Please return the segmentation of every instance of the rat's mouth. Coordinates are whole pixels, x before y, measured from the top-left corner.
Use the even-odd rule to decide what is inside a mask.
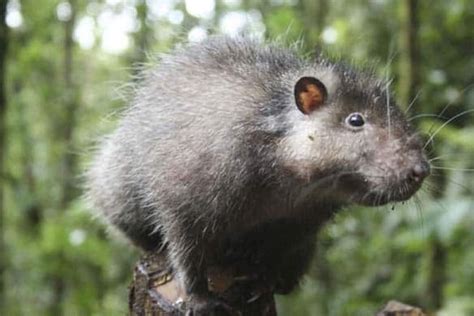
[[[369,206],[379,206],[387,204],[393,202],[401,202],[405,201],[409,199],[419,190],[421,186],[421,182],[414,182],[406,181],[401,183],[388,185],[386,188],[380,188],[377,190],[371,190],[366,193],[361,195],[359,200],[355,201],[359,204]]]
[[[421,160],[397,170],[386,169],[375,172],[370,168],[366,168],[370,172],[361,172],[356,176],[352,176],[352,184],[349,180],[347,183],[351,183],[349,189],[352,189],[353,194],[351,200],[358,204],[369,206],[378,206],[394,202],[402,202],[409,199],[421,188],[423,181],[429,174],[430,170],[427,160]]]
[[[367,174],[360,172],[352,171],[348,171],[329,177],[324,177],[306,186],[296,200],[297,205],[301,201],[305,200],[316,192],[324,188],[326,189],[326,194],[336,201],[343,203],[353,203],[365,206],[379,206],[391,203],[402,202],[409,199],[421,188],[423,181],[423,177],[412,176],[410,175],[401,177],[400,174]]]

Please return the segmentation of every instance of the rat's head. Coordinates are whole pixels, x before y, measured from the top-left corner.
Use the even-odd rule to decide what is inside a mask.
[[[288,112],[291,128],[280,144],[280,152],[286,167],[312,192],[304,198],[320,195],[324,195],[343,203],[355,203],[367,205],[379,205],[408,199],[419,189],[430,168],[423,152],[423,145],[415,130],[411,127],[402,111],[397,106],[390,95],[388,85],[376,80],[371,76],[354,72],[347,68],[339,69],[330,64],[295,76],[292,80],[293,94],[291,98],[292,109]]]

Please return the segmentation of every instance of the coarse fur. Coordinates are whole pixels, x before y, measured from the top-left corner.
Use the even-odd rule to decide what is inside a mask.
[[[146,250],[165,250],[175,273],[179,276],[192,299],[207,297],[206,269],[212,265],[228,265],[241,262],[262,272],[279,292],[291,291],[306,269],[312,256],[316,231],[341,207],[351,204],[378,205],[407,199],[419,188],[428,168],[418,137],[392,99],[385,83],[341,63],[333,63],[320,57],[313,60],[302,59],[294,52],[274,44],[262,45],[252,40],[240,38],[213,37],[201,43],[186,45],[163,57],[158,64],[145,73],[131,105],[122,115],[118,128],[102,142],[88,173],[89,198],[111,224],[117,227],[138,246]],[[328,95],[323,105],[310,113],[302,113],[295,104],[295,84],[302,77],[317,78],[324,86]],[[360,113],[366,121],[360,129],[348,125],[347,118],[353,113]]]

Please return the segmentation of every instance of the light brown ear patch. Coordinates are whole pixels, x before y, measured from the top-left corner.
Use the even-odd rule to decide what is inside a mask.
[[[303,77],[298,80],[295,86],[294,92],[296,104],[299,110],[303,113],[308,115],[314,111],[322,106],[327,98],[327,92],[326,88],[322,82],[317,79],[313,77]]]

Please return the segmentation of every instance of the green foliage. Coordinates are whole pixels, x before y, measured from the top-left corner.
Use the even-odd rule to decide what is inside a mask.
[[[136,69],[131,65],[147,62],[146,56],[168,51],[176,43],[211,29],[220,33],[231,13],[244,19],[229,29],[236,34],[264,28],[265,33],[253,35],[289,43],[302,40],[298,48],[305,54],[312,54],[315,46],[335,57],[343,57],[361,65],[369,65],[382,75],[394,78],[394,90],[398,91],[404,78],[399,66],[410,61],[401,50],[403,1],[328,1],[217,1],[214,14],[193,12],[183,1],[108,1],[10,0],[9,15],[20,13],[23,19],[19,25],[11,24],[7,79],[8,104],[7,127],[6,162],[2,185],[5,193],[4,217],[7,254],[1,254],[7,261],[7,305],[3,306],[5,315],[110,315],[125,314],[127,310],[127,287],[138,252],[126,243],[108,235],[100,221],[93,219],[79,190],[64,204],[65,189],[64,175],[72,171],[70,179],[78,190],[82,185],[81,174],[87,164],[96,139],[115,126],[115,113],[124,107]],[[419,2],[418,57],[419,94],[410,110],[414,123],[427,135],[435,134],[428,147],[433,166],[433,175],[417,198],[407,203],[373,209],[356,208],[344,211],[321,233],[314,265],[298,291],[287,297],[277,297],[280,315],[373,315],[388,299],[396,299],[424,307],[441,315],[474,315],[474,202],[473,198],[474,178],[474,112],[468,112],[445,125],[448,119],[460,113],[474,110],[474,45],[474,2],[469,0],[432,2]],[[76,15],[71,64],[66,59],[66,33],[68,3]],[[112,24],[118,29],[127,28],[119,37],[109,38]],[[77,96],[73,116],[69,114],[71,94]],[[71,153],[75,157],[71,166],[66,163]],[[69,70],[73,82],[64,80]],[[70,127],[73,133],[69,137],[65,133]],[[118,17],[116,25],[109,17]]]

